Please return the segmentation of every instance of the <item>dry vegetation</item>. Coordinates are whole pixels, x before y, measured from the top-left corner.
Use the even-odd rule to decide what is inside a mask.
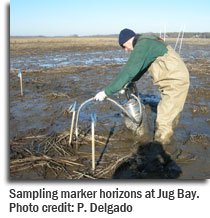
[[[42,53],[59,52],[89,51],[92,50],[111,50],[120,49],[117,38],[89,37],[82,37],[68,38],[62,37],[58,38],[50,37],[52,38],[43,37],[39,37],[35,38],[10,38],[10,56],[23,55],[34,55]],[[203,45],[210,44],[210,39],[200,38],[185,38],[184,43],[188,44],[199,45]],[[167,38],[167,42],[172,42],[176,41],[176,38]]]
[[[43,38],[39,37],[41,38],[11,38],[10,41],[10,55],[14,56],[19,55],[33,55],[42,53],[57,52],[70,52],[79,51],[100,50],[108,50],[119,49],[119,46],[117,42],[117,38],[78,38],[80,37],[72,38]]]
[[[10,151],[10,177],[26,179],[31,176],[35,179],[95,179],[110,178],[114,171],[121,162],[131,156],[127,154],[107,153],[103,154],[104,160],[97,164],[100,159],[102,154],[97,153],[95,157],[97,162],[96,169],[93,173],[91,169],[91,153],[77,151],[76,154],[74,149],[76,141],[74,144],[73,148],[68,145],[69,137],[69,132],[64,132],[60,134],[53,134],[49,136],[43,135],[29,136],[21,138],[14,142],[11,142]],[[77,142],[78,147],[91,144],[91,136],[86,133],[80,133],[80,136]],[[106,146],[107,142],[105,137],[96,135],[96,143]]]
[[[184,38],[183,41],[184,44],[193,45],[209,45],[210,43],[210,38]],[[174,38],[167,38],[167,41],[170,42],[174,42],[178,39]]]

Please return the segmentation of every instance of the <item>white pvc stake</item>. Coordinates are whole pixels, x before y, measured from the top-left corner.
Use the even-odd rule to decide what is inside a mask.
[[[180,34],[182,30],[182,27],[181,27],[178,35],[174,49],[175,51],[177,46],[179,40]]]
[[[166,25],[164,25],[164,40],[165,42],[166,34]]]
[[[76,138],[78,138],[78,128],[76,128],[75,131]]]
[[[182,44],[182,43],[184,35],[185,25],[184,26],[182,32],[181,42],[180,43],[179,53],[180,55]]]
[[[23,91],[22,78],[22,73],[20,69],[18,72],[18,76],[20,79],[20,84],[21,92],[21,96],[23,96]]]
[[[76,141],[76,151],[78,151],[78,139],[77,141],[78,137],[78,129],[77,127],[75,131]]]
[[[94,138],[95,132],[96,121],[96,117],[95,113],[92,113],[91,116],[92,123],[91,124],[92,141],[92,170],[95,171],[95,136]]]
[[[94,172],[95,168],[95,140],[94,136],[95,132],[94,124],[93,122],[91,126],[92,126],[91,130],[92,128],[92,169]]]
[[[160,28],[160,39],[162,37],[161,30]]]
[[[69,112],[70,112],[74,113],[72,115],[72,121],[70,130],[69,143],[69,147],[71,145],[73,132],[74,123],[75,117],[76,102],[75,100],[74,104],[72,104],[69,108]]]
[[[75,111],[74,111],[72,116],[72,120],[70,132],[69,142],[69,146],[71,145],[72,139],[72,134],[73,136],[72,132],[73,134],[73,130],[75,115]]]

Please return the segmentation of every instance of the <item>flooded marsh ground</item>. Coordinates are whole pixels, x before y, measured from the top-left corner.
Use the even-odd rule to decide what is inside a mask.
[[[190,73],[190,89],[180,121],[176,129],[169,149],[176,150],[171,157],[161,145],[152,142],[152,137],[146,140],[136,136],[125,127],[120,110],[114,105],[106,100],[102,103],[92,102],[88,103],[81,111],[79,119],[79,136],[77,141],[73,138],[73,147],[68,144],[72,115],[68,110],[70,105],[76,101],[77,105],[76,110],[86,100],[93,97],[99,91],[105,88],[118,74],[128,59],[129,54],[124,52],[118,45],[117,38],[41,38],[10,38],[10,47],[9,98],[9,130],[10,158],[10,179],[96,179],[100,178],[109,179],[114,178],[151,179],[156,178],[169,179],[173,178],[184,179],[205,179],[210,178],[210,119],[209,115],[210,107],[209,99],[210,95],[209,77],[210,71],[210,39],[184,39],[181,55]],[[153,133],[157,105],[160,99],[160,95],[148,73],[145,73],[137,85],[147,116],[151,132]],[[91,169],[91,115],[94,111],[97,115],[97,121],[95,137],[96,151],[96,169],[94,173]],[[23,96],[20,95],[20,80],[16,73],[18,69],[22,69],[23,89]],[[116,94],[112,98],[123,105],[125,98]],[[173,48],[177,39],[166,39]],[[79,149],[75,151],[76,143]]]

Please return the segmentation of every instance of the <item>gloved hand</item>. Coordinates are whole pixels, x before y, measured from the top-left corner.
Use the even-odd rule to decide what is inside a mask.
[[[121,89],[119,92],[120,94],[124,94],[125,93],[125,89]]]
[[[106,91],[100,91],[100,92],[96,94],[95,99],[95,100],[99,101],[103,101],[107,96],[105,92]]]

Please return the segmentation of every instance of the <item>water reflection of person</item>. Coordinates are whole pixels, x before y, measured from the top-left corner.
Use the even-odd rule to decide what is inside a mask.
[[[157,109],[156,128],[154,139],[156,141],[166,144],[170,143],[171,136],[173,135],[173,129],[178,123],[180,114],[183,109],[189,87],[189,73],[184,63],[178,54],[168,45],[164,41],[157,37],[152,35],[139,35],[129,29],[123,29],[119,35],[119,45],[127,51],[131,51],[130,57],[125,66],[112,83],[107,86],[104,90],[96,94],[95,99],[102,102],[107,96],[111,96],[122,89],[127,83],[139,80],[144,73],[148,71],[153,79],[153,84],[157,86],[161,93],[161,100],[158,105]]]

